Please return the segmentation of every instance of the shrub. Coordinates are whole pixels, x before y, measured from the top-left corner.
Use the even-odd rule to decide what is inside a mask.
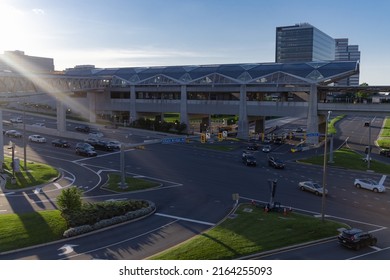
[[[156,208],[154,203],[149,201],[130,201],[132,205],[136,205],[134,204],[145,206],[136,210],[128,212],[123,215],[117,216],[107,219],[102,219],[98,221],[93,224],[81,225],[70,228],[64,232],[63,237],[70,237],[90,232],[91,231],[96,230],[116,224],[132,220],[149,214],[153,212]],[[85,218],[85,213],[81,215]],[[78,213],[79,216],[82,213]]]

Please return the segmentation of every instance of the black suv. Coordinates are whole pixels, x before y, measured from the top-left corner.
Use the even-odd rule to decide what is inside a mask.
[[[360,229],[352,228],[354,229],[348,229],[343,231],[339,234],[338,239],[339,243],[344,246],[353,249],[358,250],[363,247],[368,246],[375,246],[377,242],[377,238],[368,232],[364,231]]]
[[[82,126],[77,126],[76,125],[75,130],[80,132],[89,133],[90,131],[90,127],[86,125],[80,125]]]
[[[276,169],[284,169],[285,166],[284,162],[280,160],[273,157],[268,157],[268,165]]]
[[[245,154],[242,158],[243,163],[248,166],[255,166],[257,165],[256,158],[251,154]]]
[[[97,150],[109,151],[113,151],[117,148],[115,146],[106,141],[101,140],[97,140],[97,142],[93,144],[90,144]]]
[[[79,155],[90,157],[92,157],[97,156],[97,155],[96,151],[95,151],[88,147],[84,147],[81,146],[77,147],[76,148],[76,154]]]

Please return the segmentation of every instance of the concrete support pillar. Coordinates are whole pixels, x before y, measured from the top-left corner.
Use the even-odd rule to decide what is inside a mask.
[[[239,111],[238,132],[237,137],[243,139],[248,139],[249,133],[248,119],[247,112],[247,97],[246,86],[241,84],[240,89],[240,96]]]
[[[130,87],[130,121],[129,119],[130,124],[136,120],[138,119],[137,113],[136,110],[136,93],[135,86],[133,85],[131,86]]]
[[[187,87],[184,85],[181,86],[180,107],[180,121],[181,123],[185,123],[187,126],[187,131],[189,127],[188,113],[187,108]]]
[[[265,119],[264,117],[260,117],[255,120],[255,132],[256,134],[260,133],[264,133],[265,129]]]
[[[307,124],[307,134],[310,135],[310,133],[317,133],[318,131],[318,116],[317,85],[318,84],[314,83],[310,85],[309,105],[308,109]],[[318,144],[319,138],[318,136],[309,136],[311,137],[307,137],[306,143],[311,144]]]
[[[91,92],[87,92],[88,108],[88,112],[89,122],[94,123],[96,123],[96,97],[95,93]]]
[[[66,108],[63,102],[59,99],[57,99],[56,102],[56,112],[57,126],[57,130],[61,133],[65,132],[66,130]]]

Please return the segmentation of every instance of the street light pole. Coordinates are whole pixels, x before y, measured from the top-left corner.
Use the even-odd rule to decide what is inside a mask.
[[[372,122],[374,121],[376,117],[374,117],[369,123],[369,129],[368,144],[367,161],[367,168],[369,171],[370,167],[371,153],[371,130]]]
[[[321,218],[324,223],[325,217],[325,203],[326,191],[326,187],[327,167],[327,146],[328,136],[327,138],[328,132],[328,125],[330,118],[331,111],[328,111],[328,114],[326,119],[325,134],[324,154],[323,169],[323,173],[322,192],[322,197],[321,214]]]

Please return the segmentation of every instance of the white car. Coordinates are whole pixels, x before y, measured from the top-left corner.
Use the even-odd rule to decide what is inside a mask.
[[[30,135],[28,138],[29,141],[32,142],[42,143],[46,143],[46,138],[42,137],[44,136],[36,135]]]
[[[317,195],[322,195],[323,193],[323,187],[319,185],[319,184],[312,181],[306,181],[302,182],[299,182],[299,186],[300,190],[304,191],[308,191],[313,193]],[[325,190],[325,194],[326,196],[328,192],[326,188]]]
[[[32,124],[32,126],[37,127],[46,127],[44,123],[34,123],[36,124]]]
[[[366,178],[367,179],[355,179],[354,184],[355,187],[358,188],[362,188],[370,190],[377,193],[378,192],[385,192],[385,188],[382,181],[378,183],[378,182],[374,180]]]

